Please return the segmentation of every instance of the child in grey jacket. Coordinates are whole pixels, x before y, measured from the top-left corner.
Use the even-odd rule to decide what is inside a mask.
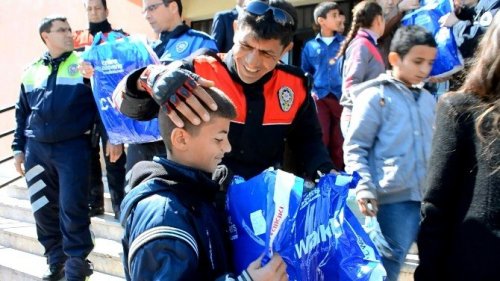
[[[356,190],[356,198],[361,212],[368,216],[377,216],[383,234],[392,249],[391,257],[383,257],[383,264],[387,271],[389,281],[397,280],[401,265],[418,231],[420,204],[422,197],[431,145],[435,112],[435,100],[430,93],[418,86],[430,73],[437,50],[433,36],[420,26],[401,27],[396,33],[392,42],[388,60],[392,66],[393,71],[361,84],[353,89],[353,108],[351,121],[344,141],[344,157],[347,172],[359,172],[362,178]],[[368,209],[368,203],[372,204],[372,209]]]

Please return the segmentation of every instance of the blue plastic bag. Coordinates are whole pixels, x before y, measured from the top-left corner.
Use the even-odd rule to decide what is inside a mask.
[[[459,51],[451,28],[440,26],[439,19],[443,16],[453,11],[453,4],[452,0],[420,0],[421,7],[403,17],[401,24],[405,26],[412,25],[416,25],[421,26],[433,34],[438,45],[437,50],[437,55],[431,71],[430,76],[437,77],[446,77],[455,73],[462,69],[463,69],[463,59]]]
[[[156,118],[150,121],[140,121],[134,120],[122,114],[113,106],[112,95],[119,82],[129,73],[139,68],[152,64],[158,64],[159,60],[156,55],[149,47],[145,41],[138,37],[132,36],[125,37],[120,33],[114,32],[110,32],[104,40],[102,33],[96,34],[92,46],[84,52],[83,59],[91,63],[94,68],[94,74],[91,80],[92,90],[103,123],[112,144],[131,143],[143,143],[157,141],[161,139],[158,124],[158,120]]]
[[[314,281],[319,280],[385,280],[386,273],[380,261],[380,256],[372,242],[346,204],[346,200],[349,188],[354,188],[359,180],[359,175],[326,175],[321,178],[316,188],[302,195],[297,202],[297,198],[302,192],[302,179],[281,171],[266,170],[261,174],[247,181],[239,178],[229,187],[227,198],[228,217],[230,237],[232,242],[236,270],[241,271],[264,252],[268,258],[272,252],[278,252],[287,264],[287,271],[290,280]],[[281,204],[275,204],[274,198],[290,198],[286,212],[279,212]],[[292,188],[283,186],[281,178],[286,173],[295,180],[289,179],[284,182],[295,183]],[[275,224],[277,216],[283,222],[279,225]],[[262,214],[256,222],[256,214]]]

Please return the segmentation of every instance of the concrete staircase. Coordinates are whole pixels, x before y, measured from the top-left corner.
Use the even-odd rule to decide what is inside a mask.
[[[43,256],[43,248],[37,240],[35,226],[26,185],[23,178],[6,187],[0,189],[0,280],[29,281],[40,280],[47,267],[46,260]],[[91,277],[90,281],[112,281],[125,280],[121,261],[122,251],[120,240],[122,235],[122,228],[113,216],[109,194],[105,192],[105,214],[91,219],[91,229],[95,236],[95,248],[88,258],[94,263],[94,273]]]
[[[17,281],[38,281],[47,268],[46,260],[43,256],[43,248],[37,240],[33,215],[31,209],[27,187],[24,178],[6,187],[0,189],[0,281],[10,280]],[[123,231],[120,225],[113,217],[109,193],[105,193],[105,214],[91,219],[91,228],[95,236],[95,248],[88,258],[94,263],[94,274],[90,277],[90,281],[115,281],[124,280],[123,268],[121,263],[122,251],[120,241]],[[401,271],[399,281],[413,281],[413,273],[418,263],[418,257],[415,245],[411,250]],[[7,171],[6,167],[10,168],[9,174],[15,173],[11,165],[0,165],[0,182],[7,180],[4,176]]]

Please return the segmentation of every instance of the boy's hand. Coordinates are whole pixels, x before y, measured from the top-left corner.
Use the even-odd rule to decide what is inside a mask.
[[[253,281],[284,281],[288,280],[288,275],[286,272],[286,265],[280,255],[275,253],[269,262],[263,267],[261,267],[261,261],[263,256],[258,258],[249,265],[246,271],[249,274]]]
[[[377,215],[378,209],[378,204],[376,199],[368,199],[362,198],[364,199],[358,199],[357,201],[360,212],[366,216],[370,216],[372,217]]]
[[[25,157],[23,152],[20,152],[14,155],[14,164],[17,172],[23,176],[25,176],[25,172],[24,167]]]
[[[138,89],[147,91],[153,98],[166,112],[175,125],[182,128],[184,124],[177,114],[176,110],[188,119],[193,125],[197,125],[201,123],[200,117],[205,122],[210,121],[210,115],[200,101],[204,102],[211,110],[216,110],[217,106],[213,100],[203,88],[214,86],[213,81],[207,80],[200,77],[196,74],[181,68],[179,64],[174,62],[167,66],[154,65],[148,66],[141,76],[138,82]]]

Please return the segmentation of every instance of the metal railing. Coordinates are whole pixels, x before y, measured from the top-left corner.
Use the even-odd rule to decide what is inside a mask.
[[[0,188],[2,188],[20,179],[22,177],[19,175],[12,178],[5,182],[1,183],[0,184]],[[0,109],[0,114],[11,111],[15,109],[15,107],[13,104],[12,106],[8,106],[4,108]],[[2,133],[0,133],[0,139],[1,139],[8,136],[13,134],[15,130],[13,129]],[[13,155],[0,159],[0,165],[4,163],[13,159]]]

